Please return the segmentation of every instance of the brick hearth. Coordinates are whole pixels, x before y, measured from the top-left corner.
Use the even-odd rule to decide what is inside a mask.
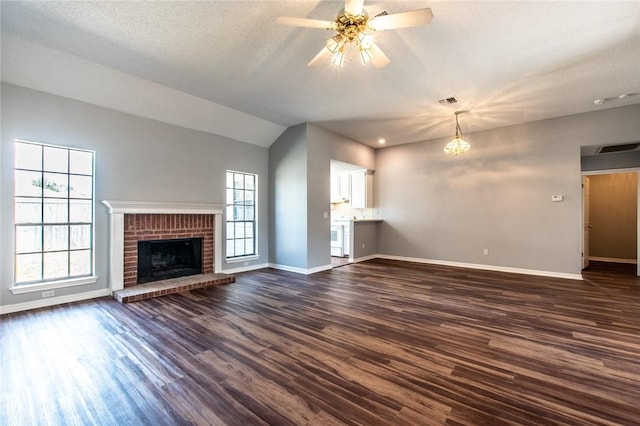
[[[176,278],[137,285],[114,292],[114,298],[122,303],[128,303],[181,292],[191,290],[235,282],[235,276],[224,274],[202,274]]]

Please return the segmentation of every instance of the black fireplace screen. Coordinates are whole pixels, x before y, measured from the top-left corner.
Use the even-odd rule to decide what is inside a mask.
[[[138,284],[173,278],[198,274],[202,274],[202,238],[186,238],[182,239],[159,240],[143,241],[138,241]]]

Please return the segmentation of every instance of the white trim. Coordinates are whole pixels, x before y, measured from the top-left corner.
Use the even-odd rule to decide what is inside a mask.
[[[384,259],[406,261],[411,262],[431,264],[467,268],[502,272],[532,275],[559,278],[577,280],[583,280],[582,274],[574,274],[539,270],[535,270],[518,268],[489,265],[447,261],[428,259],[408,257],[377,254],[375,257]]]
[[[250,255],[238,257],[229,258],[225,258],[225,263],[228,264],[240,263],[242,262],[256,260],[260,259],[260,256],[256,254],[257,255]]]
[[[261,263],[263,264],[258,264],[246,266],[235,268],[229,269],[222,271],[223,273],[228,274],[234,274],[244,272],[267,268],[270,266],[268,263]]]
[[[307,275],[313,274],[315,273],[333,269],[333,266],[330,264],[308,269],[301,268],[284,265],[269,263],[268,267],[275,269]]]
[[[54,289],[78,286],[82,285],[93,284],[97,282],[98,278],[97,276],[88,276],[90,277],[71,278],[62,280],[29,284],[15,284],[8,289],[14,294],[21,294]]]
[[[615,263],[632,264],[636,264],[638,260],[634,259],[613,258],[609,257],[589,256],[589,260]]]
[[[527,269],[480,264],[476,264],[429,259],[379,254],[374,254],[350,260],[350,263],[355,263],[362,262],[378,258],[383,259],[403,261],[456,267],[485,270],[530,275],[577,280],[583,280],[582,275],[549,271]],[[270,263],[268,266],[275,269],[298,273],[307,275],[331,269],[333,269],[333,266],[327,265],[309,269],[300,268]]]
[[[225,178],[223,182],[223,190],[226,195],[228,189],[235,190],[235,180],[232,187],[227,187],[228,174],[239,174],[253,176],[254,178],[254,197],[253,201],[254,217],[253,223],[254,233],[254,254],[239,257],[225,258],[225,263],[243,262],[242,261],[259,259],[258,249],[259,245],[259,219],[258,215],[259,195],[259,175],[255,172],[232,170],[227,169],[225,172]],[[225,223],[224,229],[225,237],[227,237],[226,233],[227,227],[229,223],[236,223],[227,216]],[[227,200],[225,195],[225,208],[232,207],[236,205],[232,200]],[[225,246],[225,255],[227,250]]]
[[[28,302],[8,305],[0,306],[0,314],[5,314],[58,305],[65,303],[70,303],[90,299],[108,296],[112,294],[110,289],[101,289],[88,292],[49,298]]]
[[[374,255],[369,255],[349,260],[349,263],[357,263],[366,261],[374,259],[380,257],[380,255],[372,254]]]
[[[324,265],[309,269],[306,270],[308,275],[316,273],[333,269],[333,266],[330,264],[326,264],[328,265]]]
[[[110,286],[113,291],[124,289],[124,213],[119,213],[117,214],[110,214],[110,227],[109,250],[109,274]]]
[[[216,204],[188,203],[157,202],[137,201],[129,201],[103,200],[102,203],[107,206],[110,214],[207,214],[222,215],[224,206]]]
[[[223,227],[222,222],[222,214],[215,214],[214,219],[214,273],[222,273],[222,261],[223,257],[222,248],[222,231]]]

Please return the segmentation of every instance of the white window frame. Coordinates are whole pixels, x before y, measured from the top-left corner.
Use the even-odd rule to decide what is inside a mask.
[[[95,151],[90,150],[31,141],[15,139],[14,149],[19,144],[28,144],[42,147],[43,151],[46,147],[66,150],[69,156],[72,151],[92,153],[91,182],[91,222],[82,222],[82,225],[90,224],[90,273],[79,275],[70,275],[48,279],[20,282],[16,282],[17,267],[16,263],[18,254],[16,244],[16,231],[19,226],[31,225],[27,223],[17,223],[15,216],[13,220],[14,244],[13,254],[14,268],[14,284],[9,290],[14,294],[19,294],[68,287],[97,283],[98,278],[95,274]],[[14,193],[13,202],[15,215],[16,198],[30,198],[39,199],[42,205],[47,198],[43,191],[40,196],[25,197]],[[38,170],[18,168],[14,162],[13,169],[14,174],[18,171],[40,172],[43,176],[47,172],[43,163]],[[56,222],[55,225],[63,225],[70,226],[74,224],[68,216],[66,222]],[[68,179],[76,174],[67,169],[67,173],[57,172],[55,173],[67,175]],[[40,217],[40,222],[32,224],[45,226],[44,217]],[[39,252],[43,254],[50,251],[41,246]],[[69,247],[65,251],[70,253],[74,250]],[[67,195],[66,199],[69,201],[74,198]]]
[[[258,249],[258,216],[257,212],[258,200],[258,182],[259,176],[255,173],[231,170],[225,170],[225,233],[224,237],[225,259],[226,263],[234,263],[247,261],[257,259],[259,258]],[[227,182],[229,173],[254,176],[253,203],[253,234],[253,253],[244,255],[234,256],[229,256],[227,250],[227,242],[231,239],[236,239],[234,238],[229,238],[228,231],[227,233],[229,223],[246,222],[250,222],[244,220],[240,221],[232,220],[233,216],[232,214],[233,208],[238,206],[238,204],[234,204],[233,199],[230,200],[228,196],[228,190],[238,189],[234,187],[228,187]],[[243,208],[248,205],[242,204]]]

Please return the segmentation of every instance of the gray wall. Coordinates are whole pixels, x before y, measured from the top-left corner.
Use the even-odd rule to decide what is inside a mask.
[[[269,190],[271,197],[269,202],[270,224],[270,263],[297,268],[307,268],[307,147],[306,138],[307,132],[305,123],[286,130],[269,148],[269,174],[270,186]]]
[[[589,176],[589,217],[591,226],[589,242],[589,255],[595,257],[616,258],[636,261],[637,256],[637,247],[636,243],[637,233],[637,194],[638,178],[636,172],[596,175]]]
[[[355,221],[353,225],[354,233],[354,249],[353,258],[357,260],[364,257],[374,255],[379,253],[378,248],[378,242],[379,228],[382,222],[366,221],[365,222],[359,221]]]
[[[341,136],[311,124],[303,124],[287,129],[269,149],[270,192],[273,196],[270,202],[271,228],[270,262],[279,265],[308,270],[330,266],[330,161],[333,159],[372,169],[375,164],[375,152],[372,148]]]
[[[100,278],[95,285],[55,290],[57,296],[108,288],[107,266],[108,258],[108,213],[100,201],[105,199],[120,200],[188,202],[224,204],[224,173],[228,169],[259,174],[258,201],[258,239],[260,259],[250,262],[254,264],[266,264],[268,257],[268,149],[215,135],[183,128],[8,84],[2,84],[1,114],[2,126],[1,140],[0,203],[2,239],[0,243],[0,304],[5,305],[40,299],[40,293],[13,295],[7,289],[13,284],[13,139],[21,139],[88,149],[96,151],[96,184],[95,245],[96,273]],[[222,269],[234,268],[234,264],[226,265]]]
[[[640,151],[630,151],[632,152],[619,153],[603,154],[587,156],[583,156],[581,159],[581,165],[582,171],[587,171],[610,170],[640,167]]]
[[[375,150],[367,146],[314,125],[308,124],[307,128],[308,150],[308,231],[308,268],[330,265],[330,164],[331,160],[336,160],[352,164],[369,169],[375,169]],[[324,211],[329,217],[324,218]]]
[[[575,274],[581,271],[581,179],[580,146],[622,143],[635,140],[640,132],[640,104],[625,107],[536,122],[466,135],[473,148],[467,153],[457,157],[447,156],[441,151],[448,139],[440,139],[381,149],[377,152],[374,192],[384,221],[380,227],[379,250],[381,254]],[[551,203],[551,195],[564,195],[564,202]],[[482,255],[485,248],[489,249],[489,256]]]

